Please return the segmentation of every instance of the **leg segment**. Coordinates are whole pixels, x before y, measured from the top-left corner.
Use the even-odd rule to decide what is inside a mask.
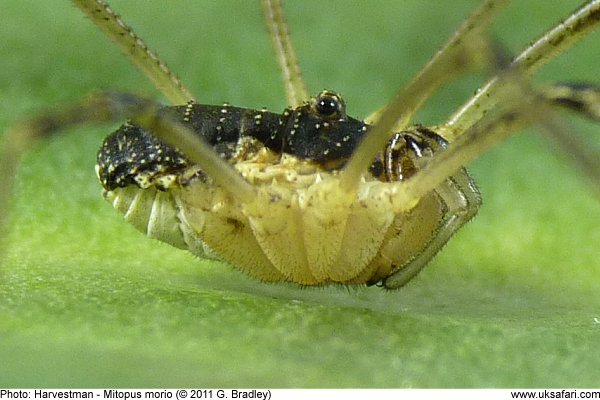
[[[487,150],[504,140],[519,129],[531,122],[526,120],[527,111],[529,110],[531,115],[531,108],[526,108],[519,110],[516,106],[508,111],[499,114],[488,120],[481,121],[466,132],[449,145],[447,149],[436,154],[430,162],[413,176],[409,181],[401,183],[402,187],[397,200],[402,204],[414,204],[423,196],[435,189],[445,181],[447,177],[457,173],[462,166],[466,165]],[[541,119],[543,115],[549,118],[548,114],[538,111]],[[443,136],[444,130],[438,132]]]
[[[112,9],[105,0],[72,0],[75,5],[94,22],[101,31],[116,44],[123,54],[127,56],[133,65],[141,71],[172,104],[184,104],[195,98],[178,78],[166,65],[145,43]]]
[[[568,159],[588,181],[591,187],[596,190],[596,195],[600,195],[600,165],[598,161],[600,157],[597,147],[592,146],[572,128],[564,123],[557,125],[557,120],[553,125],[541,124],[542,132],[553,148]],[[600,123],[600,87],[596,86],[580,84],[560,84],[542,88],[541,95],[548,103],[556,108],[565,108]]]
[[[591,0],[573,13],[569,18],[546,33],[522,51],[512,62],[511,66],[521,71],[526,76],[530,76],[550,60],[587,35],[600,24],[600,0]],[[484,85],[474,96],[449,118],[445,132],[447,140],[451,141],[478,121],[489,111],[495,107],[502,95],[503,85],[498,76],[495,76]]]
[[[518,74],[507,71],[501,81],[506,93],[512,94],[502,99],[509,105],[506,109],[487,116],[455,139],[445,151],[437,153],[429,163],[407,182],[403,182],[397,201],[401,204],[413,204],[419,199],[442,184],[448,176],[453,174],[486,151],[526,126],[535,124],[565,155],[589,177],[600,194],[600,167],[597,152],[593,151],[575,136],[567,126],[556,118],[555,104],[534,92],[520,81]],[[444,136],[446,126],[441,126],[438,133]]]
[[[481,35],[481,31],[505,1],[488,0],[469,17],[445,45],[409,84],[406,88],[399,92],[391,102],[371,117],[375,120],[374,127],[358,147],[346,166],[342,180],[342,186],[347,190],[352,190],[372,162],[376,154],[383,148],[394,132],[398,132],[405,129],[413,115],[438,87],[457,74],[465,70],[474,64],[482,63],[489,64],[492,57],[491,47],[486,39]]]
[[[299,106],[309,99],[307,91],[289,34],[281,0],[261,0],[265,20],[283,76],[286,92],[286,96],[289,106],[294,108]]]
[[[600,122],[600,86],[589,84],[577,84],[561,83],[542,88],[540,93],[546,100],[555,105],[570,110],[595,121]]]

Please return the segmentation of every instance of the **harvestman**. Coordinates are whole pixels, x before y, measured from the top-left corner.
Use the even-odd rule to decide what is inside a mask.
[[[308,97],[288,32],[280,0],[263,0],[263,11],[284,80],[289,107],[282,114],[223,105],[199,105],[183,84],[103,0],[72,0],[131,60],[174,106],[166,107],[131,94],[99,93],[78,104],[16,123],[6,134],[0,160],[0,170],[5,189],[0,196],[0,209],[7,209],[20,156],[37,140],[74,125],[129,119],[127,123],[105,139],[95,168],[105,196],[133,225],[147,235],[202,256],[223,259],[261,281],[287,281],[303,285],[344,284],[378,284],[391,289],[401,287],[415,276],[459,228],[474,216],[481,203],[479,191],[463,166],[522,127],[535,123],[597,183],[600,179],[597,157],[556,121],[554,108],[566,108],[600,121],[600,89],[594,85],[557,84],[533,91],[527,79],[549,60],[589,33],[600,23],[600,0],[591,0],[526,48],[511,61],[502,62],[502,55],[482,32],[506,0],[488,0],[475,10],[418,75],[385,106],[363,121],[346,116],[344,100],[336,92],[326,90],[313,97]],[[474,67],[486,66],[496,74],[443,124],[432,127],[411,124],[412,116],[439,86]],[[0,227],[4,232],[7,215],[1,214]]]

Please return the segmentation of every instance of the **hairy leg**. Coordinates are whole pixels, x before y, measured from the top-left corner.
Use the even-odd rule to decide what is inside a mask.
[[[261,2],[266,23],[283,77],[288,105],[295,108],[301,105],[309,99],[308,94],[296,56],[294,48],[289,34],[281,0],[263,0]]]
[[[430,61],[412,81],[391,100],[383,109],[378,111],[372,116],[374,127],[360,144],[346,166],[342,178],[342,186],[347,190],[352,190],[372,162],[376,154],[383,148],[394,132],[398,132],[407,127],[413,115],[438,87],[453,77],[476,64],[489,64],[492,57],[492,47],[481,33],[482,29],[489,23],[494,15],[506,1],[500,1],[488,0],[472,13],[445,45]]]
[[[116,44],[123,54],[127,56],[132,64],[141,71],[166,98],[173,104],[184,104],[195,98],[178,78],[158,56],[156,52],[150,49],[146,44],[112,9],[105,0],[72,0],[75,5],[111,40]]]
[[[530,76],[549,61],[583,38],[600,25],[600,0],[592,0],[582,6],[563,22],[547,32],[527,47],[517,56],[513,59],[511,67],[520,70],[524,76]],[[470,99],[449,118],[445,129],[446,139],[451,141],[478,121],[489,111],[495,107],[503,95],[504,87],[498,75],[492,78]]]

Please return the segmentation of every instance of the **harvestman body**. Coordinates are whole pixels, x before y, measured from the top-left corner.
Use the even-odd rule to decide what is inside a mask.
[[[386,106],[362,122],[347,115],[343,99],[336,92],[324,91],[308,99],[279,1],[263,1],[263,9],[284,77],[289,106],[282,114],[223,105],[215,106],[197,104],[184,86],[102,0],[79,0],[75,2],[117,44],[131,53],[131,59],[174,104],[184,104],[166,108],[132,95],[109,93],[97,95],[78,105],[15,125],[7,136],[2,159],[3,176],[13,176],[18,157],[34,139],[75,124],[131,118],[128,122],[104,141],[95,167],[106,198],[138,229],[154,238],[204,257],[221,258],[261,281],[287,281],[303,285],[344,284],[380,284],[387,288],[399,288],[415,276],[461,226],[475,214],[481,203],[479,192],[463,165],[526,124],[537,123],[552,137],[564,138],[565,132],[553,117],[553,109],[561,105],[598,120],[599,89],[590,85],[551,86],[533,92],[526,79],[546,61],[591,31],[600,21],[600,1],[589,1],[563,23],[547,33],[506,66],[496,68],[497,74],[445,124],[432,128],[408,124],[413,114],[437,87],[472,65],[499,65],[497,54],[481,32],[503,1],[487,1],[475,11],[417,77]],[[568,150],[595,180],[600,176],[595,156],[570,137]]]

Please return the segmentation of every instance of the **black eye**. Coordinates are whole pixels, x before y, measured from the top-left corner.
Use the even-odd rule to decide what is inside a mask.
[[[330,116],[338,111],[338,102],[334,98],[330,97],[324,97],[317,100],[316,109],[319,114],[323,116]]]
[[[326,90],[318,94],[312,101],[312,110],[321,117],[330,120],[345,118],[345,104],[341,97],[337,93]]]

